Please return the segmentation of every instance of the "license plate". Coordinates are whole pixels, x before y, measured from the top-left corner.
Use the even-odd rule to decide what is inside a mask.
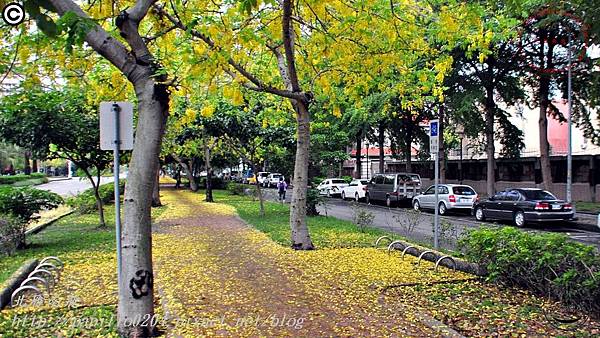
[[[471,202],[471,199],[466,198],[462,198],[458,200],[461,202],[466,202],[464,203],[468,202]]]
[[[558,210],[562,208],[563,207],[559,204],[553,204],[552,207],[553,210]]]

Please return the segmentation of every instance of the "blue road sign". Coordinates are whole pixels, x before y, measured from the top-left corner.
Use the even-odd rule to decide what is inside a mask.
[[[438,121],[432,121],[430,124],[430,136],[433,137],[437,137],[438,135]]]

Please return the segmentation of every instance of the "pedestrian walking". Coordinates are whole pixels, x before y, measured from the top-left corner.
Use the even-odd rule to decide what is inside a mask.
[[[283,178],[284,177],[280,177],[277,186],[279,198],[279,200],[281,203],[285,203],[287,187],[287,184]]]

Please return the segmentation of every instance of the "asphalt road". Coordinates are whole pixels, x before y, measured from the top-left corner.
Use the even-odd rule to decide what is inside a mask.
[[[356,203],[349,201],[343,201],[339,198],[325,198],[325,203],[318,208],[320,214],[352,221],[358,208],[368,211],[374,215],[373,226],[387,231],[391,231],[425,244],[432,245],[433,241],[433,212],[425,211],[418,213],[413,212],[409,205],[396,208],[391,208],[381,205],[367,205],[363,203]],[[528,225],[523,231],[534,231],[563,233],[576,241],[595,246],[600,250],[600,229],[596,225],[597,216],[577,213],[578,221],[571,222],[548,223]],[[440,217],[443,235],[440,239],[440,245],[447,249],[456,249],[456,240],[465,230],[477,228],[483,224],[494,227],[513,226],[508,222],[477,222],[473,216],[466,213],[453,213]],[[275,189],[265,189],[265,194],[268,199],[276,200],[277,196]],[[286,199],[288,203],[291,199],[291,190],[289,190]]]
[[[87,189],[92,187],[91,183],[85,178],[74,177],[70,179],[67,178],[63,179],[53,179],[47,183],[35,186],[35,188],[39,189],[53,192],[65,197],[73,196],[77,195]],[[114,181],[113,177],[101,177],[101,184],[109,183]]]

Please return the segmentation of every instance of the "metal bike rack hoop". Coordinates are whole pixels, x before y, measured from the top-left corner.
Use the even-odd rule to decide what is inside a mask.
[[[386,236],[382,236],[380,237],[376,240],[376,241],[374,245],[376,247],[379,245],[380,241],[384,240],[382,239],[386,239],[391,242],[392,242],[392,239],[390,237]]]
[[[58,263],[58,268],[63,269],[64,267],[64,262],[57,257],[55,256],[50,256],[46,257],[40,261],[40,265],[48,262],[49,261],[54,261]]]
[[[29,274],[27,278],[29,278],[39,274],[42,273],[48,276],[50,280],[49,281],[53,287],[55,284],[55,280],[53,275],[50,271],[43,269],[36,268],[36,269]]]
[[[456,270],[456,262],[454,258],[450,256],[446,255],[440,257],[437,261],[435,265],[435,269],[437,272],[438,267],[441,262],[442,261],[446,259],[451,261],[453,266],[453,269]]]
[[[400,244],[400,245],[404,246],[404,245],[401,241],[397,240],[392,242],[388,245],[387,252],[389,255],[392,249],[394,249],[396,244]]]
[[[17,289],[12,293],[11,298],[11,307],[14,307],[14,300],[16,295],[18,295],[18,293],[23,291],[26,290],[32,290],[37,293],[38,293],[40,297],[42,297],[43,300],[44,298],[43,292],[36,287],[35,286],[27,285],[26,286],[22,286]]]
[[[402,256],[400,257],[404,258],[404,256],[407,252],[408,250],[412,248],[415,249],[416,249],[416,247],[411,245],[408,245],[407,248],[406,246],[402,252]]]
[[[38,281],[42,283],[46,289],[46,291],[50,292],[50,287],[47,281],[43,278],[34,276],[35,277],[29,277],[21,283],[21,286],[25,286],[28,285],[29,282],[38,282]]]
[[[425,250],[427,251],[424,251],[419,255],[417,264],[420,265],[420,263],[422,259],[426,254],[430,254],[434,255],[435,258],[435,254],[434,252],[430,250]]]

